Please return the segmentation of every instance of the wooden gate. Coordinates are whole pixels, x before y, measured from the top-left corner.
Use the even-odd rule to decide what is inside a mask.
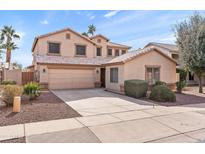
[[[28,83],[29,82],[35,81],[34,80],[34,72],[22,72],[22,83],[23,85]]]

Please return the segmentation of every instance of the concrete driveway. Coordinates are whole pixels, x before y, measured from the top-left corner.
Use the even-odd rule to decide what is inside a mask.
[[[64,129],[60,131],[56,131],[38,134],[33,134],[27,137],[27,142],[204,142],[205,138],[205,108],[194,106],[167,107],[161,106],[156,106],[150,103],[125,96],[107,92],[102,89],[87,89],[83,90],[74,90],[52,91],[65,102],[82,115],[82,117],[74,118],[72,120],[75,124],[75,129]],[[54,124],[60,127],[61,123],[66,124],[62,121],[58,125],[56,121]],[[52,129],[56,128],[54,125]],[[44,128],[45,124],[41,127]]]

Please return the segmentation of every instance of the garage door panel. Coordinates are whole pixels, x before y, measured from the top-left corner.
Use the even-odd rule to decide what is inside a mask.
[[[49,69],[49,88],[52,89],[66,89],[83,88],[93,88],[94,86],[94,70],[90,70],[81,69],[83,70],[77,69],[79,70],[67,69]]]

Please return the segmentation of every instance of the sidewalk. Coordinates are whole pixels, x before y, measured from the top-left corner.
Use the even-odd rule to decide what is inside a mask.
[[[199,109],[195,108],[175,107],[167,107],[157,106],[156,108],[148,109],[136,110],[124,112],[119,112],[107,114],[96,115],[74,118],[48,121],[31,123],[1,127],[0,128],[0,140],[5,140],[15,138],[26,137],[26,142],[49,143],[57,142],[64,143],[71,143],[75,142],[79,143],[102,142],[203,142],[205,138],[205,115],[200,113]]]

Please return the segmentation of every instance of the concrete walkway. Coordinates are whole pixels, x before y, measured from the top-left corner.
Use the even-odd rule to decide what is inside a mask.
[[[19,125],[0,127],[0,140],[25,136],[27,142],[44,143],[50,143],[54,142],[59,143],[71,143],[76,142],[80,143],[101,142],[165,142],[205,142],[205,108],[201,107],[201,105],[179,107],[173,107],[153,106],[153,104],[124,96],[103,91],[102,89],[93,89],[91,90],[79,90],[57,91],[54,92],[55,94],[80,113],[83,117],[74,118],[32,123],[23,125]]]

